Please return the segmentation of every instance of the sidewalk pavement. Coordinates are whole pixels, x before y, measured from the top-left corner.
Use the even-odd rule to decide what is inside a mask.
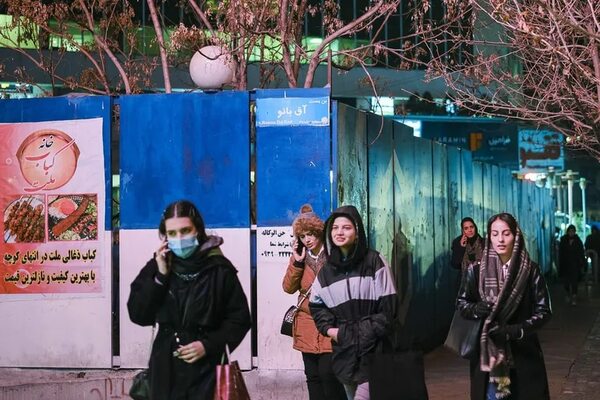
[[[545,358],[552,400],[591,400],[600,398],[600,287],[580,285],[578,306],[566,305],[561,286],[553,285],[551,289],[554,316],[540,332],[540,338]],[[136,371],[131,370],[71,370],[0,368],[0,400],[103,400],[130,399],[126,394]],[[469,389],[468,362],[459,358],[440,346],[425,356],[426,379],[430,400],[469,400]],[[302,370],[254,370],[245,372],[245,379],[253,400],[266,400],[309,399]]]

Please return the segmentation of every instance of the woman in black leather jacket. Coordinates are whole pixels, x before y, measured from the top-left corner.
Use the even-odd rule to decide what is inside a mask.
[[[530,260],[526,250],[522,234],[514,217],[506,213],[494,215],[488,222],[485,248],[481,262],[471,264],[464,274],[457,300],[457,307],[466,319],[484,319],[480,340],[479,355],[470,363],[471,387],[471,400],[494,400],[499,399],[522,400],[549,400],[548,381],[542,351],[536,331],[551,318],[551,307],[547,287],[538,265]]]
[[[159,227],[159,232],[162,242],[153,257],[140,272],[131,285],[131,291],[127,305],[131,321],[139,325],[148,326],[158,323],[159,329],[152,348],[149,365],[151,400],[175,400],[212,399],[215,385],[215,370],[227,344],[231,351],[238,346],[250,328],[250,315],[247,300],[237,276],[237,272],[229,260],[223,256],[219,247],[224,242],[219,236],[207,236],[201,215],[191,202],[183,200],[171,204],[165,209]]]

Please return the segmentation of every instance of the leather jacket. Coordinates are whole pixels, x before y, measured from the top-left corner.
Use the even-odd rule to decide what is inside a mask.
[[[519,324],[523,331],[525,336],[535,331],[545,324],[550,318],[552,313],[550,299],[544,278],[540,271],[539,267],[536,263],[532,263],[532,269],[528,284],[520,304],[516,311],[507,322],[509,324]],[[479,273],[480,263],[477,262],[469,265],[463,273],[461,283],[460,289],[458,293],[456,307],[460,310],[463,317],[469,319],[479,319],[475,311],[476,302],[482,301],[479,291]]]

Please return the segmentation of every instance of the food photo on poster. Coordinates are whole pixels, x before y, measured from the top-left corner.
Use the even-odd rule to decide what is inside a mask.
[[[48,195],[48,237],[50,241],[89,240],[96,240],[98,236],[98,223],[97,200],[96,195],[85,194],[81,195]]]
[[[12,200],[4,210],[4,243],[22,243],[43,242],[45,234],[45,213],[44,196],[36,195],[24,195]]]

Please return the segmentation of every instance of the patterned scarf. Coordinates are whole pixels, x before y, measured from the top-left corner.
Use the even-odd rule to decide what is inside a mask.
[[[490,382],[498,384],[497,398],[502,399],[510,395],[510,367],[514,364],[510,345],[508,341],[503,345],[495,344],[488,336],[489,329],[496,324],[503,325],[507,323],[520,304],[526,289],[531,272],[531,261],[528,253],[525,249],[521,231],[517,228],[513,251],[505,277],[502,270],[502,262],[490,243],[486,243],[480,267],[479,290],[481,298],[494,304],[491,313],[486,319],[483,325],[480,341],[481,348],[480,361],[480,367],[482,371],[489,372]]]
[[[474,262],[481,260],[483,252],[484,242],[483,238],[477,233],[473,238],[468,240],[465,248],[465,252],[462,261],[462,265],[463,269]]]

